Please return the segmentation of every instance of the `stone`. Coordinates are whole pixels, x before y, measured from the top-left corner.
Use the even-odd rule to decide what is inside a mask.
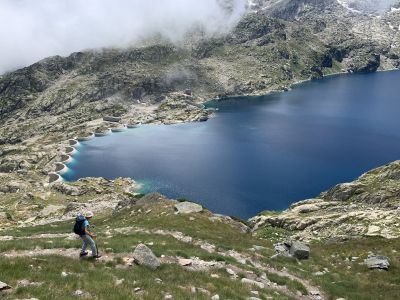
[[[254,245],[253,246],[254,250],[259,251],[265,250],[266,248],[262,246]]]
[[[369,269],[379,269],[388,270],[390,266],[389,259],[389,258],[385,256],[375,255],[370,255],[364,260],[365,266],[366,264]]]
[[[290,244],[289,254],[294,257],[298,259],[307,259],[309,258],[310,248],[305,244],[301,242],[297,241],[292,241]]]
[[[194,262],[190,259],[179,259],[179,262],[178,260],[179,265],[184,266],[189,266]]]
[[[220,298],[221,297],[217,294],[213,296],[212,295],[211,300],[219,300]]]
[[[9,286],[9,285],[5,283],[0,281],[0,292],[6,291],[9,290],[13,289]]]
[[[140,265],[142,265],[148,267],[152,269],[156,269],[160,266],[160,262],[159,260],[154,254],[147,246],[143,244],[139,244],[135,249],[133,253],[133,256],[136,262]]]
[[[279,244],[275,244],[274,247],[276,255],[285,256],[292,256],[289,253],[289,248],[291,248],[284,243],[277,243]]]
[[[253,280],[246,278],[242,278],[241,281],[242,283],[256,286],[262,289],[266,287],[265,286],[264,283]]]
[[[104,116],[103,119],[103,121],[110,122],[120,122],[121,120],[121,118],[120,117],[108,116]]]
[[[32,282],[26,279],[22,279],[24,280],[21,280],[17,282],[18,286],[24,287],[31,286],[40,286],[44,284],[43,282]]]
[[[378,226],[374,225],[370,225],[368,228],[368,230],[366,234],[367,235],[375,235],[382,229]]]
[[[211,295],[210,291],[206,290],[208,289],[200,288],[201,287],[195,289],[200,293],[210,296]]]
[[[250,293],[256,296],[260,295],[259,294],[259,292],[255,290],[251,290],[253,291],[250,291]]]
[[[84,292],[81,290],[77,290],[72,294],[75,296],[80,297],[84,295]]]
[[[308,259],[310,251],[309,247],[306,244],[299,241],[287,241],[289,242],[279,243],[274,245],[275,252],[276,252],[275,256],[280,256],[293,257],[299,259]]]
[[[237,275],[235,271],[229,268],[226,268],[227,273],[231,276],[233,277],[237,277]]]
[[[186,202],[181,202],[175,205],[175,209],[176,209],[178,213],[183,214],[198,213],[202,211],[203,209],[204,208],[200,205],[195,203],[184,201]]]
[[[172,295],[168,294],[166,295],[165,295],[164,299],[172,299],[173,298]]]

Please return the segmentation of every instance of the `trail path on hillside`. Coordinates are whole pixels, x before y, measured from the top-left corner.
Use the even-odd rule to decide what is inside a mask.
[[[181,242],[187,243],[200,248],[210,253],[213,253],[228,257],[234,258],[240,265],[254,267],[262,271],[291,279],[300,283],[306,288],[308,295],[302,295],[296,294],[285,286],[281,286],[270,281],[265,274],[260,276],[236,265],[218,261],[207,261],[197,258],[185,259],[175,256],[166,256],[162,255],[159,259],[162,264],[176,264],[187,270],[206,272],[215,269],[226,269],[230,275],[231,280],[238,280],[238,274],[244,274],[248,284],[279,291],[295,299],[327,299],[318,287],[306,280],[288,272],[287,270],[279,270],[257,260],[249,255],[232,250],[225,251],[208,242],[186,235],[181,232],[168,230],[155,229],[151,230],[137,227],[124,227],[122,228],[115,228],[106,232],[106,236],[112,236],[114,234],[132,234],[137,233],[152,234],[172,237]],[[0,253],[8,258],[25,257],[61,256],[75,259],[79,259],[79,249],[75,248],[56,248],[50,249],[19,250]],[[0,241],[31,239],[43,239],[64,238],[70,240],[78,239],[74,233],[57,233],[55,234],[40,234],[28,236],[13,237],[11,236],[0,236]],[[103,253],[103,256],[97,262],[106,262],[115,261],[116,258],[121,258],[124,263],[123,267],[130,267],[134,265],[134,261],[132,253]]]

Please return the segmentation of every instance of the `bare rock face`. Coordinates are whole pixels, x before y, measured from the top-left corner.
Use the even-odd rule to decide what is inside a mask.
[[[136,262],[140,265],[142,265],[148,267],[152,269],[156,269],[160,266],[160,262],[159,260],[154,254],[147,246],[143,244],[139,244],[135,249],[133,253],[133,256]]]
[[[195,203],[189,202],[182,202],[175,205],[175,209],[176,209],[178,213],[183,214],[197,213],[202,211],[203,209],[204,208],[200,205]]]

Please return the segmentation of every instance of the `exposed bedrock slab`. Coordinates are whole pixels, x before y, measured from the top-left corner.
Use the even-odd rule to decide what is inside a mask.
[[[175,205],[175,209],[176,209],[178,213],[183,214],[197,213],[203,211],[203,207],[200,205],[195,203],[189,202],[185,201],[187,202],[181,202]]]

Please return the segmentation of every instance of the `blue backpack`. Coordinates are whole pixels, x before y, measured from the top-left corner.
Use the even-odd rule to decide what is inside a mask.
[[[85,235],[85,229],[83,225],[86,220],[86,218],[82,215],[78,215],[75,220],[75,224],[73,230],[74,233],[80,236]]]

